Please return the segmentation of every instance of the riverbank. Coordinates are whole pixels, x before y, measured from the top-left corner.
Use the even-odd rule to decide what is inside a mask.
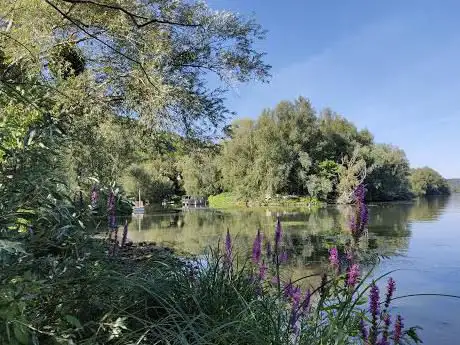
[[[317,208],[325,204],[314,198],[293,196],[280,196],[262,200],[249,200],[245,201],[240,199],[233,193],[229,192],[225,192],[217,195],[209,196],[208,199],[209,207],[219,209],[237,208],[258,207],[264,206],[265,207],[292,207],[313,208]]]

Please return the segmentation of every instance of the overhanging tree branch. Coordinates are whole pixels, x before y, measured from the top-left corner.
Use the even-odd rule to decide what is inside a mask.
[[[151,86],[152,86],[158,91],[158,87],[153,83],[144,67],[142,63],[117,49],[103,40],[98,37],[94,34],[87,30],[80,24],[74,19],[65,13],[58,7],[49,0],[45,0],[46,3],[52,7],[62,16],[86,34],[94,39],[117,54],[138,65],[144,75]]]
[[[123,7],[118,5],[104,4],[91,0],[59,0],[61,1],[74,4],[87,4],[113,10],[120,11],[126,14],[131,20],[137,28],[142,28],[153,23],[171,25],[177,26],[192,27],[198,27],[202,25],[198,24],[188,23],[183,23],[171,21],[163,19],[155,18],[149,18],[132,12]],[[143,24],[138,22],[139,19],[144,20]]]

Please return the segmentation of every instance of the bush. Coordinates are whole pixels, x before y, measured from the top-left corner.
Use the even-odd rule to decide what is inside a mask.
[[[221,209],[225,208],[240,207],[244,207],[245,205],[244,201],[238,200],[236,194],[229,192],[225,192],[217,195],[212,195],[208,197],[208,199],[209,207],[214,208],[221,208]]]

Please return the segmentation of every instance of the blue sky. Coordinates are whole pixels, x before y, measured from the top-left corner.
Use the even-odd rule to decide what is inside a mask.
[[[258,44],[258,48],[267,53],[266,61],[273,66],[271,84],[252,84],[239,86],[229,94],[227,105],[241,117],[257,117],[263,108],[275,106],[282,99],[291,100],[301,95],[309,98],[317,109],[328,106],[352,121],[360,128],[367,127],[375,136],[376,141],[394,144],[404,149],[413,167],[428,165],[434,168],[446,177],[460,177],[460,161],[457,154],[460,148],[460,60],[460,1],[410,0],[313,1],[303,0],[210,0],[212,8],[230,9],[246,15],[253,15],[268,31],[266,40]]]

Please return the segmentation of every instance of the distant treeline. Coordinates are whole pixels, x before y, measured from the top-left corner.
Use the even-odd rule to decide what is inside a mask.
[[[197,150],[178,159],[184,188],[188,194],[207,196],[224,192],[230,192],[242,200],[265,200],[280,195],[290,195],[307,196],[326,201],[349,202],[352,190],[363,181],[368,189],[368,199],[375,201],[386,201],[407,199],[414,196],[448,194],[449,188],[446,180],[436,171],[427,167],[415,169],[410,169],[409,163],[403,150],[392,145],[375,143],[373,136],[367,129],[358,130],[354,124],[328,108],[318,113],[307,99],[301,97],[292,102],[286,101],[281,102],[273,109],[265,109],[257,119],[239,119],[226,129],[226,138],[211,148]]]
[[[460,192],[460,179],[447,179],[447,182],[451,191],[456,193]]]

